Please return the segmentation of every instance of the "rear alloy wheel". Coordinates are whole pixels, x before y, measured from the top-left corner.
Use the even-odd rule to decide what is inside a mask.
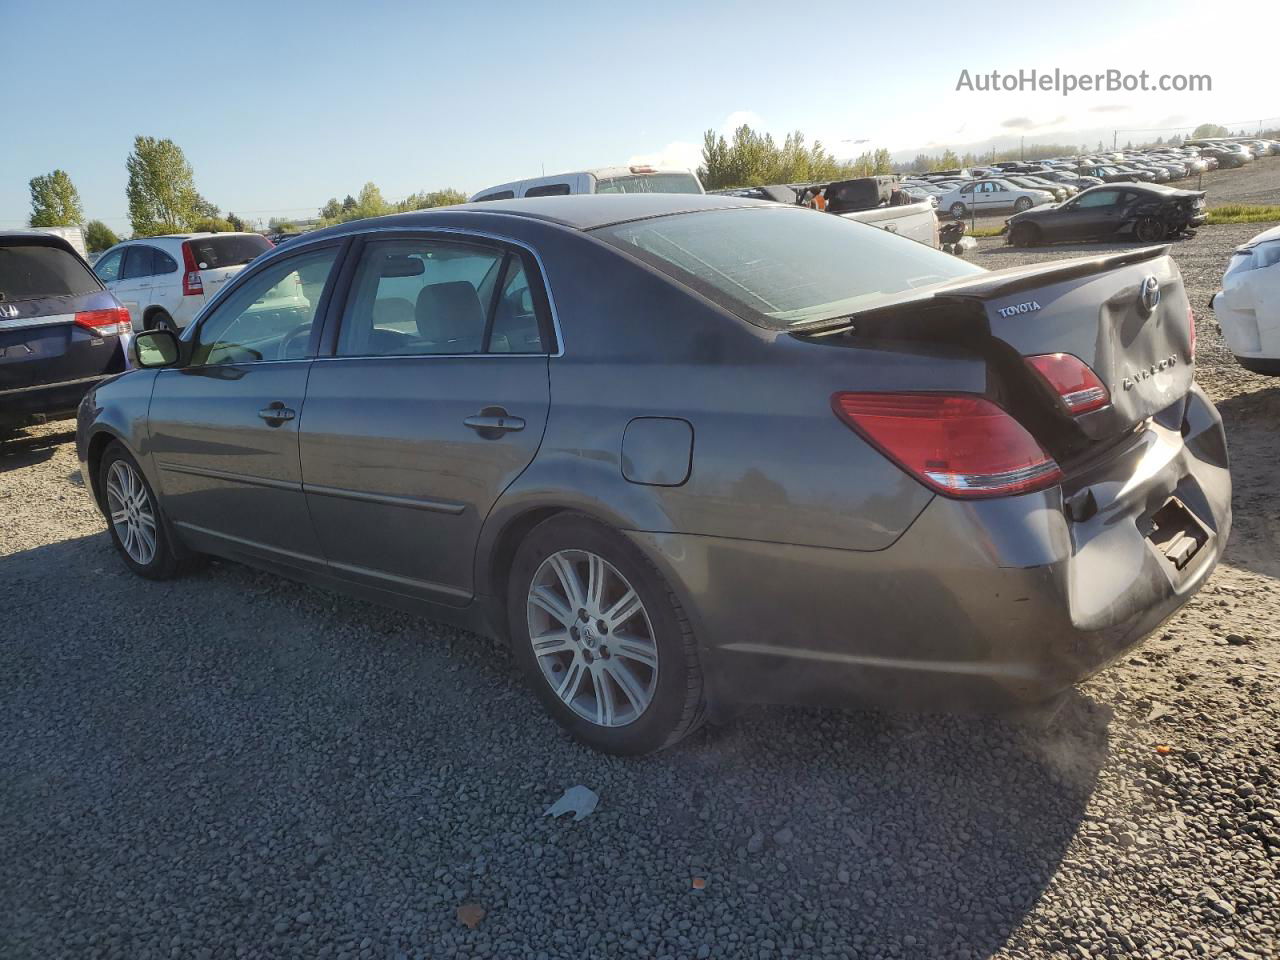
[[[508,606],[513,652],[551,714],[579,740],[606,753],[644,754],[668,746],[697,728],[702,718],[702,679],[691,630],[679,604],[658,572],[633,545],[604,525],[585,517],[561,514],[532,530],[517,552],[510,577]]]
[[[153,579],[167,579],[180,571],[182,565],[178,554],[173,548],[155,497],[135,461],[119,443],[113,443],[102,459],[99,475],[104,507],[111,537],[127,566],[140,575]]]
[[[1142,243],[1154,243],[1162,241],[1165,237],[1167,232],[1166,224],[1161,220],[1152,216],[1144,216],[1137,221],[1134,228],[1135,237]]]
[[[959,220],[964,219],[967,214],[967,209],[964,203],[960,202],[956,202],[951,206],[950,211],[953,218]]]
[[[1033,204],[1032,200],[1027,197],[1020,197],[1015,201],[1014,208],[1015,212],[1022,212],[1031,208]]]

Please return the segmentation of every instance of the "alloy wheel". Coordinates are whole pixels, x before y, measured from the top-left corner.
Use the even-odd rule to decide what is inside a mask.
[[[635,721],[647,710],[655,695],[659,670],[658,649],[650,619],[636,590],[618,570],[600,556],[585,550],[565,549],[552,554],[541,563],[530,584],[526,603],[530,643],[543,677],[559,699],[585,720],[603,727],[622,727]]]
[[[156,516],[145,486],[133,467],[123,460],[117,460],[109,467],[106,486],[106,496],[110,520],[124,550],[132,560],[144,567],[152,562],[156,554]]]

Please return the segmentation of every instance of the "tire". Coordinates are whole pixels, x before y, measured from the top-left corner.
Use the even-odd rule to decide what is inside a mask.
[[[1039,229],[1031,223],[1014,224],[1009,231],[1009,244],[1016,247],[1027,247],[1034,246],[1039,240]]]
[[[533,529],[517,549],[508,581],[507,609],[513,655],[551,716],[583,744],[612,755],[641,755],[669,747],[702,725],[705,710],[703,678],[692,629],[680,603],[660,573],[636,547],[606,525],[580,514],[559,514]],[[610,617],[628,596],[633,597],[622,616]],[[595,601],[589,595],[597,582],[603,585]]]
[[[99,483],[111,538],[124,563],[135,573],[146,578],[158,580],[169,579],[186,571],[195,558],[182,547],[175,548],[173,539],[155,496],[136,461],[120,443],[114,441],[104,453],[99,468]]]
[[[958,220],[966,218],[967,213],[967,208],[965,204],[961,202],[955,202],[950,208],[950,212],[953,218]]]
[[[1155,217],[1147,216],[1139,219],[1134,225],[1134,237],[1142,243],[1156,243],[1165,239],[1167,228],[1164,222]]]
[[[157,310],[148,316],[145,326],[147,330],[161,329],[165,329],[174,333],[175,335],[179,333],[179,328],[168,313],[162,310]]]
[[[1015,212],[1022,212],[1028,210],[1034,205],[1031,199],[1027,197],[1020,197],[1015,201],[1014,208]]]

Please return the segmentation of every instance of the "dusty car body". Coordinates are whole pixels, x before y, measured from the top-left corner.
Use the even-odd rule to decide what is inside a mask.
[[[169,576],[193,552],[225,556],[506,638],[549,711],[576,736],[599,749],[634,754],[673,743],[718,707],[752,701],[991,709],[1044,702],[1124,653],[1191,597],[1215,568],[1230,529],[1230,481],[1220,418],[1193,380],[1193,329],[1178,270],[1163,248],[993,272],[840,217],[737,198],[650,195],[501,201],[353,223],[314,233],[254,261],[180,339],[161,330],[137,336],[137,370],[93,391],[82,404],[76,441],[87,485],[128,565],[145,576]],[[248,322],[259,286],[323,261],[323,291],[303,321],[230,346],[213,339]],[[462,282],[468,257],[488,256],[523,275],[528,289],[513,300],[487,274]],[[410,287],[421,288],[408,318],[390,307]]]

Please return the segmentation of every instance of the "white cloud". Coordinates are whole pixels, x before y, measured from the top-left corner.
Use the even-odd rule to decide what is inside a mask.
[[[732,136],[733,131],[744,124],[749,126],[754,130],[759,131],[764,129],[764,122],[760,115],[753,111],[745,110],[738,110],[729,114],[721,126],[720,132],[728,138]]]
[[[702,144],[686,141],[673,141],[657,151],[634,155],[628,159],[627,165],[651,165],[656,167],[696,170],[702,161]]]

